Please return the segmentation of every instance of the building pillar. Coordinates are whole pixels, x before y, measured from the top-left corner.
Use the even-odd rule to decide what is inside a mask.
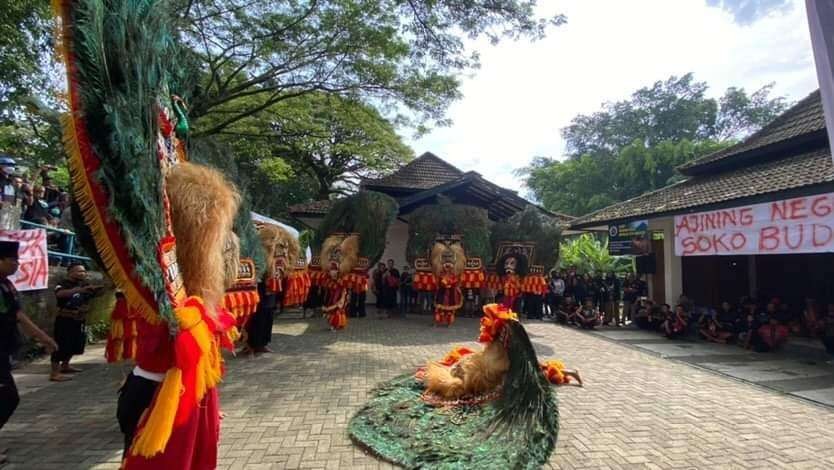
[[[682,293],[682,261],[681,257],[675,255],[674,230],[674,217],[670,217],[658,220],[658,224],[662,227],[664,238],[663,244],[664,248],[664,277],[666,302],[673,307]]]

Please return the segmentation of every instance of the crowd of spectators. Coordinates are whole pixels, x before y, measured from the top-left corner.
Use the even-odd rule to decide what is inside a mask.
[[[20,171],[14,159],[3,155],[0,159],[0,187],[2,191],[0,205],[7,213],[14,210],[16,219],[26,221],[45,226],[72,230],[72,225],[69,193],[58,187],[50,173],[56,170],[55,166],[44,165],[34,171],[28,172]],[[13,229],[21,227],[3,227],[9,229]]]

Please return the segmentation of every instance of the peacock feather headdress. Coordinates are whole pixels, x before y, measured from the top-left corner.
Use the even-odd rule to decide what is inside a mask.
[[[173,95],[167,84],[176,70],[175,36],[171,26],[172,16],[164,0],[54,0],[54,6],[58,15],[58,47],[67,69],[69,114],[64,119],[64,135],[74,195],[103,266],[132,306],[149,319],[160,318],[176,326],[170,293],[176,265],[167,270],[163,262],[166,237],[171,235],[164,181],[165,170],[185,158],[183,141],[187,128],[182,101]]]

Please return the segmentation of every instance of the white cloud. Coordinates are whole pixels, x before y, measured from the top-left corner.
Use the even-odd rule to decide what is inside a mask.
[[[551,31],[547,39],[535,43],[507,42],[494,47],[481,43],[482,69],[463,83],[464,98],[452,106],[449,114],[454,123],[451,127],[439,129],[424,137],[410,142],[416,153],[431,151],[466,171],[473,170],[507,188],[521,190],[522,180],[512,174],[513,170],[524,166],[535,156],[562,157],[564,146],[559,132],[576,114],[594,112],[603,102],[625,99],[634,90],[670,76],[693,72],[698,80],[706,81],[711,87],[711,94],[717,96],[730,86],[742,86],[751,91],[771,82],[776,82],[775,93],[793,100],[800,99],[817,87],[803,1],[793,0],[792,8],[780,9],[749,25],[738,25],[732,12],[708,6],[703,0],[645,0],[641,1],[595,0],[565,0],[558,2],[540,2],[568,15],[568,24]]]

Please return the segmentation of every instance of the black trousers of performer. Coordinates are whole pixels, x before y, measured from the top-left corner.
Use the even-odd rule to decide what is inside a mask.
[[[119,392],[117,408],[117,418],[121,431],[124,435],[124,443],[123,458],[126,457],[128,451],[131,445],[137,428],[142,415],[151,403],[159,383],[142,377],[136,376],[131,371]]]
[[[530,294],[523,294],[524,304],[524,312],[528,319],[542,319],[543,313],[542,307],[543,307],[542,299],[542,295]]]
[[[86,341],[86,334],[85,321],[62,316],[56,316],[54,326],[54,337],[59,349],[52,353],[51,358],[51,362],[56,363],[69,361],[73,355],[80,355],[84,353]]]
[[[277,306],[277,297],[273,294],[263,294],[260,302],[256,311],[250,319],[247,325],[248,341],[249,347],[254,349],[266,347],[271,342],[272,330],[274,319],[274,313]]]
[[[17,389],[11,371],[10,359],[8,353],[0,353],[0,381],[0,429],[2,429],[17,407],[20,401]]]

